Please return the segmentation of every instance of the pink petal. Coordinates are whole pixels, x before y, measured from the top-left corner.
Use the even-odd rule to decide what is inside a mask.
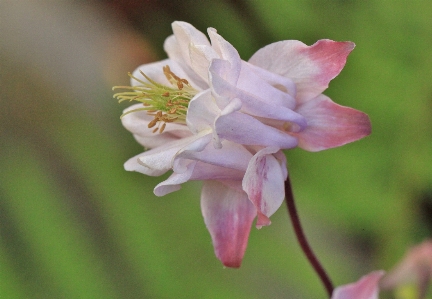
[[[387,274],[383,278],[380,283],[380,287],[383,289],[394,289],[407,284],[414,284],[418,287],[419,298],[425,298],[427,293],[428,288],[432,279],[432,240],[427,240],[409,250],[399,264]]]
[[[243,190],[247,193],[250,200],[255,206],[257,210],[258,219],[256,224],[257,228],[271,224],[269,217],[279,208],[283,201],[285,196],[284,182],[286,178],[283,174],[287,173],[282,170],[282,168],[287,168],[285,164],[281,165],[279,161],[272,154],[278,152],[280,148],[269,148],[265,148],[256,153],[254,157],[250,161],[248,168],[246,171],[242,184]]]
[[[299,141],[299,147],[309,151],[318,151],[343,145],[347,143],[355,141],[364,137],[371,133],[371,126],[369,118],[365,113],[354,109],[336,104],[324,95],[321,95],[305,103],[298,108],[297,112],[305,117],[308,123],[307,127],[304,131],[297,133],[292,133],[292,135],[298,137]]]
[[[219,60],[214,60],[211,65],[209,71],[211,75],[210,78],[210,84],[214,92],[217,96],[230,99],[230,100],[236,98],[240,100],[242,104],[242,111],[255,116],[260,117],[279,120],[282,122],[289,122],[297,124],[298,127],[303,128],[306,126],[306,122],[303,116],[286,107],[273,105],[270,100],[266,101],[266,98],[261,99],[247,91],[241,90],[230,84],[220,76],[219,72],[223,69],[218,65],[227,62]],[[273,96],[276,89],[263,81],[259,81],[262,83],[258,86],[263,90],[260,93],[264,96],[266,93],[269,97]],[[251,86],[258,83],[252,80],[249,86],[252,90],[256,88]],[[287,93],[285,97],[290,97]],[[247,89],[247,85],[243,87]]]
[[[246,249],[252,222],[256,214],[256,209],[248,199],[246,193],[237,190],[229,187],[217,181],[206,181],[203,185],[201,197],[201,208],[205,223],[211,235],[216,256],[225,266],[239,268],[241,263]]]
[[[301,102],[311,99],[322,93],[328,86],[329,82],[338,75],[345,65],[348,54],[354,49],[354,43],[350,42],[337,42],[329,40],[320,40],[310,47],[299,41],[291,40],[273,43],[259,50],[253,55],[249,61],[250,63],[275,73],[291,79],[296,83],[297,89],[297,99]]]
[[[215,122],[215,128],[217,135],[221,138],[245,145],[250,145],[273,146],[284,149],[293,148],[297,146],[298,142],[296,138],[270,126],[268,126],[251,116],[240,112],[235,112],[218,117]]]
[[[354,283],[338,287],[334,291],[331,299],[378,299],[379,288],[378,285],[379,281],[384,274],[384,271],[375,271],[363,277],[358,281]]]
[[[190,180],[216,180],[223,181],[225,185],[230,185],[229,182],[233,182],[238,185],[241,181],[244,175],[244,171],[239,170],[210,164],[204,162],[198,161],[191,176]],[[240,188],[239,191],[243,191]]]

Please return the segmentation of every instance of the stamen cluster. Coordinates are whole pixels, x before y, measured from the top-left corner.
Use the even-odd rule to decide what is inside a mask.
[[[187,111],[190,100],[198,93],[189,83],[186,79],[182,79],[172,72],[169,66],[167,65],[163,67],[164,75],[173,87],[160,84],[153,80],[140,70],[140,73],[146,78],[147,82],[137,78],[130,73],[127,75],[142,85],[135,86],[114,86],[112,90],[120,88],[131,90],[126,92],[116,93],[113,97],[118,99],[120,103],[127,100],[142,102],[144,107],[125,112],[121,117],[132,112],[144,110],[155,118],[148,124],[148,128],[154,128],[153,133],[157,132],[162,133],[166,127],[166,123],[176,122],[185,124]]]

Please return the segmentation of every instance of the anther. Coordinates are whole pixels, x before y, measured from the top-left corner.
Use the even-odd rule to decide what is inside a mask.
[[[151,128],[155,126],[158,121],[158,118],[154,118],[153,120],[149,122],[148,127],[149,128]]]
[[[159,131],[159,133],[162,133],[164,130],[166,126],[166,123],[163,123]]]

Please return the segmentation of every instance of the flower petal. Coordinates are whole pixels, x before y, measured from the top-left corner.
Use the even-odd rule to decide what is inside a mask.
[[[273,43],[259,50],[253,55],[249,61],[250,63],[280,75],[290,78],[296,83],[297,89],[297,98],[301,103],[315,97],[321,93],[327,88],[330,81],[337,76],[345,65],[347,56],[354,49],[355,44],[351,42],[337,42],[329,40],[320,40],[310,47],[299,41],[290,40]]]
[[[240,267],[247,245],[249,235],[253,219],[255,218],[256,213],[256,209],[248,199],[246,193],[236,190],[216,181],[206,181],[203,185],[201,197],[201,208],[205,223],[211,235],[216,256],[226,267]]]
[[[212,135],[208,134],[206,142],[201,150],[197,149],[197,147],[193,145],[183,148],[176,156],[174,163],[176,166],[176,160],[181,159],[186,159],[204,162],[205,163],[227,168],[240,170],[244,172],[247,168],[252,155],[245,147],[236,143],[223,140],[221,148],[215,149],[211,143],[209,143]]]
[[[190,102],[188,108],[188,112],[186,117],[186,121],[189,128],[192,133],[197,133],[203,130],[213,129],[214,125],[214,121],[219,114],[220,110],[216,104],[213,98],[210,90],[208,89],[196,95]]]
[[[220,58],[224,60],[229,62],[229,71],[225,79],[231,84],[235,85],[236,84],[240,74],[242,61],[236,49],[227,41],[221,36],[217,32],[215,28],[209,28],[208,33],[213,47],[218,54]]]
[[[268,72],[249,63],[243,61],[239,81],[238,79],[237,88],[255,96],[264,102],[278,107],[282,107],[290,109],[294,109],[297,103],[294,97],[296,89],[293,81],[287,78]],[[265,72],[265,77],[260,76]],[[292,90],[292,96],[288,91]]]
[[[387,274],[383,278],[380,282],[380,287],[387,290],[394,289],[409,284],[415,284],[417,288],[418,298],[426,298],[428,288],[432,279],[432,240],[427,240],[410,249],[399,264]]]
[[[258,151],[251,160],[244,176],[242,184],[243,190],[247,193],[249,198],[256,208],[258,219],[256,224],[257,228],[271,224],[269,217],[279,208],[283,201],[285,196],[284,182],[286,178],[284,176],[285,172],[281,169],[286,167],[285,163],[282,166],[273,154],[279,151],[279,148],[269,147]]]
[[[153,129],[148,128],[148,124],[155,118],[151,115],[149,115],[146,111],[143,110],[139,111],[135,111],[131,113],[124,115],[121,119],[123,126],[132,133],[142,136],[147,136],[149,137],[157,135],[162,135],[166,133],[173,133],[177,134],[182,137],[184,137],[192,135],[189,130],[188,127],[183,124],[172,122],[167,122],[165,128],[162,134],[157,134],[153,133]],[[125,109],[123,112],[124,113],[138,109],[143,108],[143,104],[135,104]]]
[[[155,195],[160,197],[172,192],[178,191],[181,187],[181,183],[182,184],[190,180],[193,170],[197,163],[196,161],[189,161],[188,164],[183,165],[184,171],[181,173],[174,173],[166,180],[158,184],[154,189],[154,193]]]
[[[176,62],[184,71],[187,75],[189,79],[188,80],[191,85],[199,88],[200,89],[204,89],[208,88],[207,80],[204,80],[193,71],[190,65],[190,59],[186,61],[183,57],[183,53],[182,52],[175,36],[171,35],[165,40],[164,45],[164,49],[170,59],[171,60]]]
[[[219,72],[224,68],[218,64],[226,64],[226,62],[222,60],[214,60],[211,65],[209,70],[210,74],[210,84],[216,97],[222,97],[224,102],[228,99],[231,100],[235,98],[239,99],[242,104],[242,111],[255,116],[260,117],[278,120],[282,122],[289,122],[294,123],[301,129],[306,126],[306,121],[303,116],[286,107],[273,105],[270,100],[266,102],[266,99],[261,99],[247,91],[241,90],[230,84],[230,83],[223,79]],[[251,79],[251,85],[260,84],[259,88],[262,88],[261,95],[268,94],[269,98],[276,92],[275,88],[267,84],[263,81],[257,82]],[[252,92],[256,87],[249,86]],[[290,97],[287,93],[285,97]]]
[[[208,70],[210,63],[213,59],[219,58],[217,54],[212,47],[208,46],[199,45],[195,45],[191,44],[189,49],[190,53],[191,65],[192,69],[205,81],[208,82]]]
[[[298,143],[297,138],[272,127],[268,126],[251,116],[240,112],[234,112],[229,114],[219,116],[215,122],[215,129],[218,136],[220,138],[226,139],[240,144],[249,145],[274,146],[280,148],[287,149],[296,147]]]
[[[336,104],[324,95],[321,95],[305,103],[298,108],[297,112],[306,118],[308,125],[306,129],[298,133],[292,133],[292,135],[298,137],[299,141],[299,147],[309,151],[318,151],[343,145],[347,143],[355,141],[364,137],[371,133],[371,126],[369,118],[365,113],[354,109]]]
[[[180,65],[174,61],[170,59],[166,59],[157,62],[146,64],[140,66],[134,71],[132,75],[136,78],[147,83],[147,79],[141,74],[141,72],[145,74],[154,81],[158,83],[162,84],[166,86],[172,86],[172,85],[165,76],[163,71],[163,67],[167,65],[170,67],[171,71],[181,78],[190,79],[188,75],[184,72]],[[132,78],[131,79],[131,86],[139,86],[143,84]]]
[[[136,171],[147,175],[154,176],[158,176],[163,174],[172,168],[172,162],[175,155],[180,149],[192,142],[201,137],[200,135],[195,135],[164,144],[164,145],[150,150],[136,156],[130,159],[124,164],[125,170],[130,171]]]
[[[188,23],[180,21],[174,21],[172,25],[173,32],[181,52],[183,56],[183,58],[187,65],[191,65],[190,55],[189,48],[190,44],[197,45],[211,46],[205,34],[195,28],[195,27]]]
[[[354,283],[338,287],[334,291],[331,299],[378,299],[379,288],[378,285],[379,281],[384,274],[384,271],[375,271],[363,277],[360,280]]]

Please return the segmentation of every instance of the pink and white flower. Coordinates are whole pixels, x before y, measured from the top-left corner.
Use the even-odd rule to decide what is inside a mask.
[[[133,73],[131,91],[114,95],[121,100],[135,100],[142,103],[127,108],[122,118],[123,124],[134,136],[136,140],[148,150],[128,160],[125,164],[125,170],[140,172],[147,175],[157,176],[172,170],[172,175],[155,187],[154,192],[158,197],[177,190],[181,184],[190,180],[204,180],[201,198],[202,213],[207,227],[210,232],[217,257],[228,267],[239,267],[245,251],[252,222],[257,217],[256,227],[270,225],[269,217],[279,208],[284,198],[284,182],[287,177],[286,160],[281,150],[298,146],[309,151],[318,151],[342,145],[359,139],[369,134],[371,129],[367,115],[354,109],[338,105],[322,94],[332,79],[337,76],[344,66],[348,55],[354,47],[353,43],[321,40],[309,47],[298,41],[283,41],[269,45],[261,49],[247,62],[242,60],[235,48],[212,28],[208,29],[209,41],[204,34],[186,22],[174,22],[172,26],[174,34],[166,39],[164,46],[169,58],[158,62],[141,66]]]
[[[376,271],[364,276],[357,282],[341,286],[336,288],[333,293],[331,299],[378,299],[379,293],[379,283],[381,279],[385,272],[383,271]]]
[[[432,281],[432,240],[427,240],[409,250],[399,264],[384,277],[380,283],[380,288],[387,290],[395,289],[401,286],[411,284],[416,286],[419,299],[425,298],[430,284]]]

